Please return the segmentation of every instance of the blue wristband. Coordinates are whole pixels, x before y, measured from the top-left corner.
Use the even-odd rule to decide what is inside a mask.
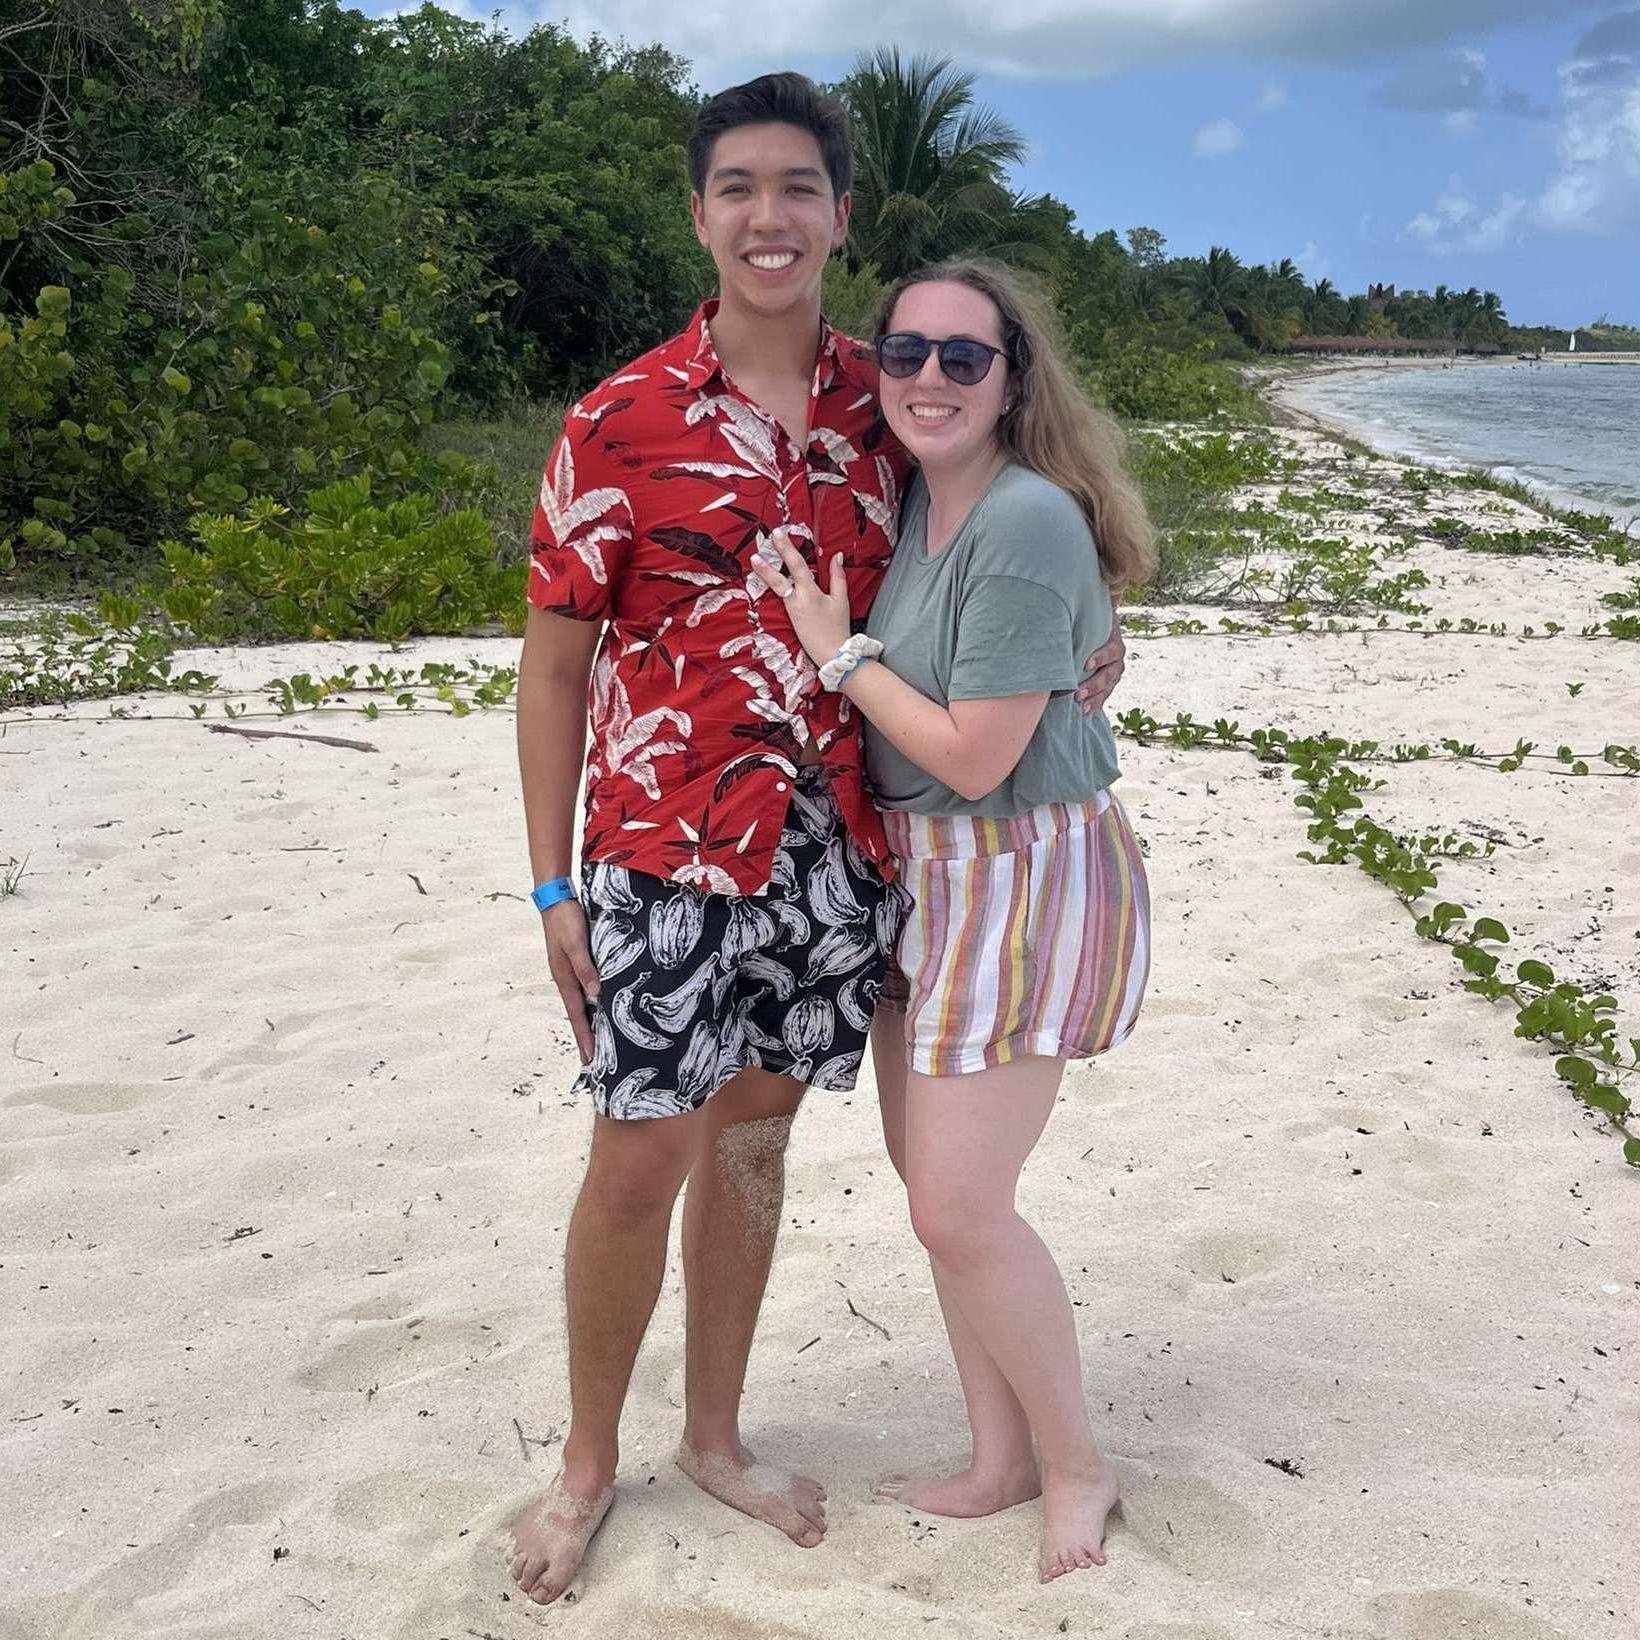
[[[562,901],[575,898],[575,891],[569,877],[558,877],[538,885],[532,892],[530,897],[537,910],[543,912]]]

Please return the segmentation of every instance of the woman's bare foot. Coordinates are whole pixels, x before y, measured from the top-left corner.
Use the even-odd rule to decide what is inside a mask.
[[[1095,1469],[1076,1476],[1057,1476],[1050,1471],[1044,1474],[1043,1511],[1040,1556],[1040,1579],[1044,1584],[1075,1570],[1106,1564],[1103,1546],[1107,1516],[1119,1506],[1119,1482],[1114,1468],[1101,1457]]]
[[[509,1525],[513,1554],[509,1568],[523,1595],[537,1604],[547,1605],[563,1594],[579,1570],[590,1541],[607,1514],[615,1495],[612,1483],[597,1489],[577,1488],[561,1472],[548,1489],[524,1507]]]
[[[1041,1495],[1041,1476],[1033,1458],[1004,1471],[976,1471],[972,1465],[957,1473],[923,1480],[895,1474],[880,1480],[873,1490],[874,1497],[894,1501],[920,1512],[953,1518],[976,1518],[990,1515]]]
[[[707,1493],[742,1513],[775,1526],[801,1547],[815,1547],[823,1540],[826,1525],[825,1492],[816,1481],[758,1463],[748,1449],[736,1442],[733,1450],[698,1450],[686,1440],[681,1443],[675,1458],[679,1468]]]

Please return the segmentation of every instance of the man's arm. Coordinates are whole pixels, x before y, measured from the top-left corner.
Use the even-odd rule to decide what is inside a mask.
[[[532,606],[528,613],[518,679],[517,742],[530,860],[534,884],[570,874],[574,849],[578,795],[584,760],[587,728],[587,686],[602,623],[570,619]],[[542,914],[550,967],[584,1063],[592,1057],[593,1040],[584,1002],[598,994],[599,982],[590,951],[585,913],[578,900],[565,900]]]
[[[1078,704],[1086,716],[1101,710],[1121,680],[1125,669],[1126,649],[1120,628],[1117,598],[1112,596],[1112,627],[1110,638],[1084,662],[1084,679],[1075,692]]]

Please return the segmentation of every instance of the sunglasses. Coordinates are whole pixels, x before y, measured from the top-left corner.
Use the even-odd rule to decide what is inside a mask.
[[[937,351],[940,370],[950,383],[962,386],[978,385],[988,374],[996,357],[1008,358],[1005,350],[968,338],[949,338],[936,342],[920,334],[907,332],[885,335],[876,343],[876,354],[880,369],[889,376],[900,379],[911,378],[920,372],[931,352]]]

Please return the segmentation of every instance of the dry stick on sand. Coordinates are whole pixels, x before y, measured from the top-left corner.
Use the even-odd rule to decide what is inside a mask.
[[[841,1281],[837,1283],[845,1292],[845,1301],[851,1314],[877,1330],[887,1340],[891,1340],[891,1335],[888,1330],[883,1324],[860,1311],[855,1305]]]
[[[207,730],[212,733],[234,735],[249,738],[282,738],[374,753],[379,752],[379,747],[370,742],[344,737],[284,731],[252,729],[222,724],[206,724]]]

